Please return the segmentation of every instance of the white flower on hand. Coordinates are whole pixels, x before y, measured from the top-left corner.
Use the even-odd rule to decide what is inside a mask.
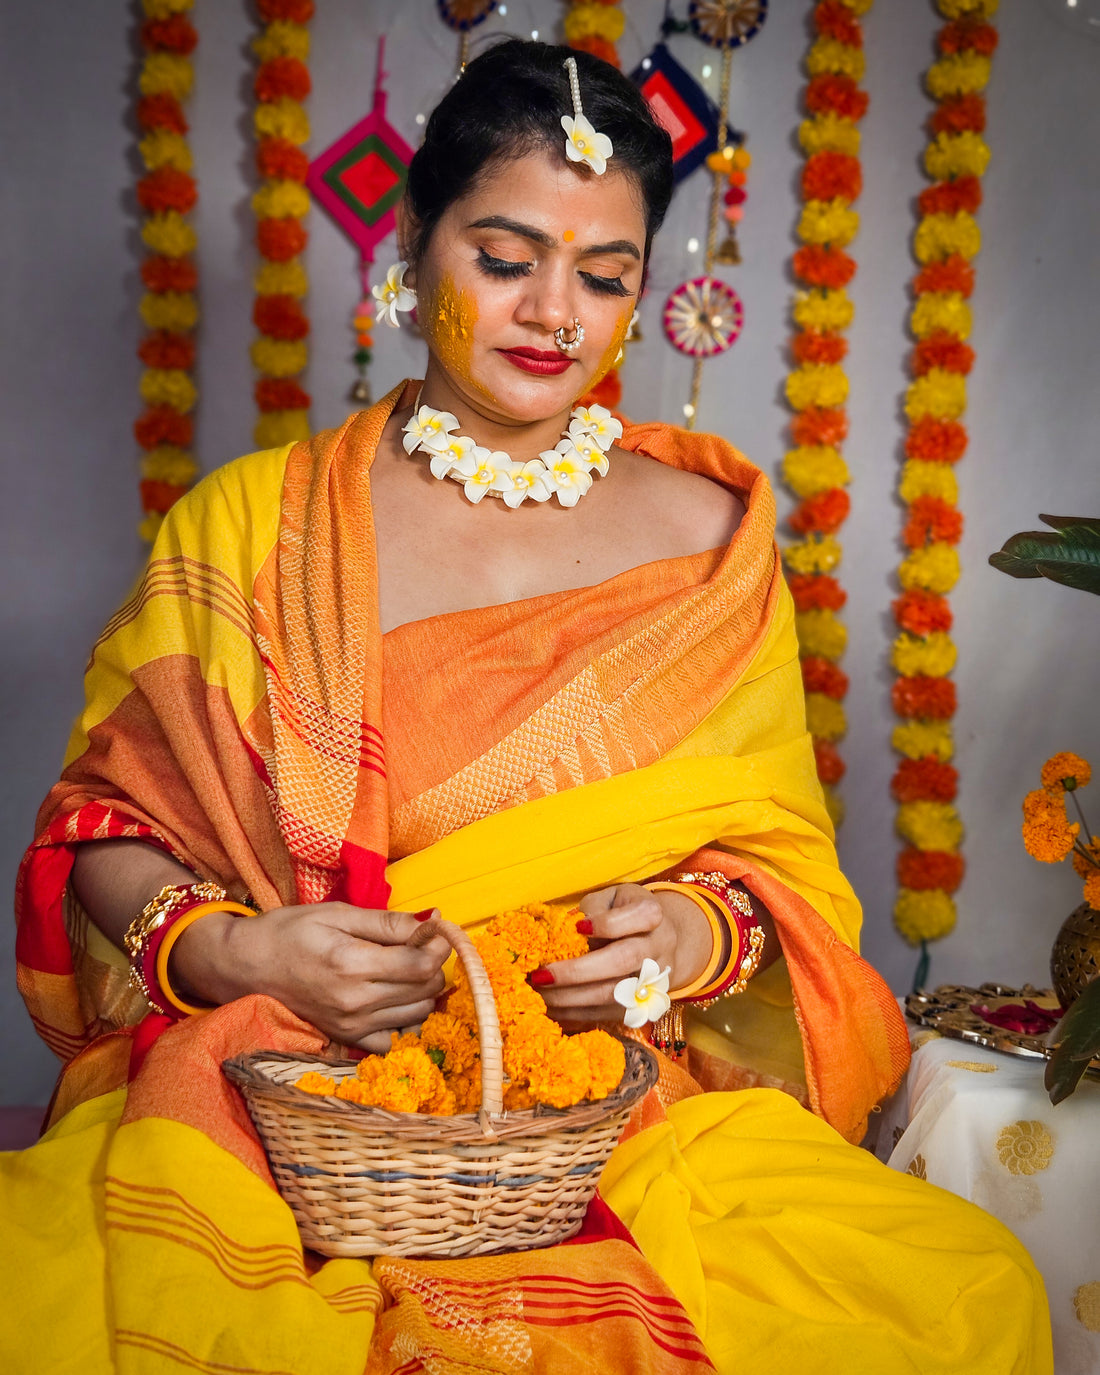
[[[544,462],[537,458],[525,463],[515,462],[500,475],[493,489],[502,492],[504,503],[514,509],[529,497],[539,503],[548,500],[554,490]]]
[[[454,470],[466,472],[458,466],[463,462],[472,463],[475,455],[490,452],[480,448],[472,438],[455,434],[438,436],[438,444],[433,440],[431,446],[425,446],[427,452],[431,453],[430,469],[433,476],[439,479],[446,477]]]
[[[555,491],[560,505],[564,507],[575,506],[580,497],[592,486],[592,479],[587,465],[578,452],[571,440],[562,440],[556,449],[542,452],[539,457],[546,464],[548,480]]]
[[[402,261],[389,267],[384,284],[372,288],[372,294],[379,303],[376,318],[380,321],[385,319],[388,324],[395,327],[399,327],[398,312],[410,311],[415,307],[417,299],[415,293],[404,285],[404,277],[409,263]]]
[[[599,176],[605,172],[608,158],[612,157],[613,147],[610,138],[597,132],[587,118],[582,114],[575,118],[567,115],[562,116],[560,122],[566,134],[565,152],[567,159],[573,162],[585,162]]]
[[[623,434],[623,424],[606,408],[596,404],[589,407],[579,406],[573,411],[569,427],[569,434],[575,437],[581,434],[588,434],[596,440],[602,450],[606,452]]]
[[[470,447],[450,470],[464,479],[464,493],[473,504],[478,504],[490,489],[501,490],[500,479],[512,463],[510,456],[502,451],[491,451],[485,447],[473,445],[472,441],[466,441]],[[432,464],[434,470],[435,461],[433,457]]]
[[[418,447],[425,447],[434,451],[444,447],[450,434],[458,428],[459,421],[452,413],[436,410],[423,404],[403,428],[404,438],[402,442],[406,452],[410,454]]]
[[[616,984],[613,994],[615,1001],[626,1008],[623,1020],[627,1027],[636,1029],[648,1022],[655,1022],[669,1010],[671,1002],[668,992],[670,967],[661,970],[655,961],[647,957],[643,961],[637,977],[625,979]]]

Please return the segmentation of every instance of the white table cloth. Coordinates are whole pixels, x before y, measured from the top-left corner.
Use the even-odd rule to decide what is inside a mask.
[[[987,1049],[913,1025],[914,1061],[898,1093],[882,1107],[874,1152],[893,1168],[915,1174],[970,1200],[1003,1221],[1027,1247],[1046,1284],[1051,1311],[1057,1375],[1100,1375],[1100,1081],[1086,1079],[1072,1097],[1053,1107],[1043,1086],[1043,1062]]]

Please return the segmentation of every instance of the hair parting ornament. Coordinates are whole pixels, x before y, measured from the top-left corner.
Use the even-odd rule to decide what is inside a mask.
[[[596,131],[583,113],[576,59],[570,55],[563,64],[568,73],[573,107],[573,116],[563,115],[560,122],[566,134],[565,153],[570,162],[584,162],[599,176],[606,171],[607,160],[613,155],[613,146],[610,138]]]

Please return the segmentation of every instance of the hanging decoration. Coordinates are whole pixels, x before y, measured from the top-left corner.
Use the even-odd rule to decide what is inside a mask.
[[[623,34],[625,25],[624,17],[615,0],[571,0],[571,5],[563,20],[564,35],[567,45],[575,50],[586,52],[608,62],[617,69],[621,69],[621,61],[615,45]],[[613,411],[622,403],[622,386],[620,369],[626,345],[640,340],[636,311],[624,343],[624,348],[615,364],[578,400],[578,406],[601,406]]]
[[[310,92],[308,23],[314,12],[313,0],[255,0],[264,28],[251,45],[260,63],[254,77],[256,158],[261,184],[251,201],[257,220],[257,245],[261,262],[254,279],[255,298],[253,320],[259,333],[250,348],[252,363],[259,375],[254,393],[259,412],[253,439],[259,448],[276,447],[310,437],[309,398],[299,379],[307,364],[309,322],[302,305],[309,283],[301,256],[309,237],[303,222],[310,209],[310,196],[305,184],[309,163],[303,148],[310,138],[309,119],[302,103]]]
[[[460,35],[458,61],[458,72],[462,71],[468,62],[470,31],[486,20],[497,8],[499,0],[436,0],[438,11],[441,19],[447,26]]]
[[[802,540],[785,547],[784,557],[794,598],[809,730],[828,809],[836,825],[842,820],[843,805],[835,789],[846,769],[836,744],[848,730],[844,706],[849,681],[839,665],[846,647],[846,628],[837,615],[847,598],[836,575],[843,553],[837,534],[849,513],[849,473],[839,447],[847,433],[848,380],[842,366],[848,349],[844,336],[855,310],[846,290],[857,266],[846,250],[856,235],[860,218],[852,206],[861,193],[860,124],[868,108],[868,95],[860,88],[864,67],[862,16],[873,0],[820,0],[814,11],[814,38],[805,63],[810,78],[804,97],[807,115],[800,128],[800,142],[806,157],[801,178],[803,206],[797,232],[802,244],[792,259],[793,274],[800,285],[792,305],[796,329],[791,348],[796,367],[787,376],[786,395],[796,415],[791,427],[794,444],[783,460],[783,480],[800,501],[788,522]]]
[[[373,102],[369,113],[311,163],[306,182],[318,203],[348,235],[359,251],[360,299],[351,318],[357,343],[353,358],[358,376],[349,396],[363,407],[372,401],[366,372],[372,360],[375,304],[372,298],[369,277],[376,246],[395,229],[395,208],[403,196],[413,150],[387,120],[384,59],[385,37],[379,38]]]
[[[141,133],[139,152],[145,170],[137,185],[137,200],[144,214],[141,237],[148,252],[140,268],[146,292],[140,303],[141,318],[148,331],[137,350],[144,367],[139,390],[145,406],[133,429],[142,451],[140,494],[144,515],[139,528],[142,538],[153,541],[166,512],[187,489],[198,471],[193,456],[193,410],[198,396],[194,382],[197,268],[193,257],[198,237],[187,216],[198,200],[183,104],[192,90],[192,56],[198,36],[187,15],[194,0],[143,0],[145,18],[139,35],[143,52],[136,117]]]
[[[688,24],[697,37],[722,53],[715,149],[705,159],[713,177],[703,275],[676,288],[667,300],[664,314],[666,335],[674,346],[694,358],[690,398],[683,408],[687,429],[695,429],[704,360],[728,349],[739,335],[743,322],[743,309],[738,294],[712,275],[715,265],[729,265],[741,262],[733,227],[743,215],[744,185],[751,157],[744,145],[744,135],[729,128],[729,107],[732,52],[758,33],[767,16],[767,0],[692,0],[688,7]],[[663,33],[682,28],[672,18],[667,4]],[[719,218],[727,220],[727,237],[718,245]],[[694,298],[700,303],[685,326],[685,312]]]
[[[924,154],[925,171],[933,183],[921,193],[913,251],[920,266],[913,283],[911,381],[904,400],[908,426],[899,492],[908,509],[903,539],[909,552],[897,571],[902,594],[892,605],[899,632],[892,649],[894,710],[902,721],[893,731],[893,746],[903,757],[890,785],[898,806],[895,826],[906,844],[898,857],[898,892],[894,912],[896,926],[905,939],[922,948],[914,987],[925,985],[928,972],[928,942],[949,934],[957,919],[953,895],[963,878],[962,822],[955,805],[957,786],[951,719],[957,706],[953,672],[957,649],[950,636],[952,613],[946,597],[961,573],[957,547],[963,529],[954,466],[966,451],[967,433],[961,421],[967,403],[966,378],[974,362],[974,351],[966,342],[972,325],[968,299],[975,283],[972,262],[981,247],[976,214],[982,199],[981,183],[991,152],[984,140],[985,98],[998,34],[988,20],[995,14],[998,0],[936,0],[945,22],[937,34],[938,58],[927,71],[926,86],[936,105]]]
[[[658,42],[631,75],[632,81],[638,86],[654,117],[671,137],[674,177],[677,185],[698,168],[717,145],[718,109],[691,75],[672,55],[664,42]]]

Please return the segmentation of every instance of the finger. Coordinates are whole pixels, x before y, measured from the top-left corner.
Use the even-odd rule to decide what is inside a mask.
[[[612,942],[575,959],[553,963],[545,967],[554,975],[553,985],[539,986],[539,991],[545,995],[549,989],[593,984],[608,981],[616,982],[623,978],[638,974],[643,959],[647,957],[654,959],[663,967],[652,941],[643,934]]]
[[[389,1007],[374,1009],[368,1014],[358,1019],[357,1034],[347,1040],[348,1044],[356,1045],[364,1049],[371,1049],[365,1043],[368,1038],[383,1036],[383,1052],[390,1050],[390,1034],[410,1024],[421,1024],[434,1009],[434,998],[421,1001],[400,1004]]]
[[[384,982],[424,983],[437,978],[451,950],[450,944],[441,937],[436,937],[417,948],[405,945],[384,945],[361,939],[351,939],[341,942],[336,952],[335,964],[342,977]]]
[[[590,919],[608,910],[612,905],[617,890],[615,886],[589,893],[581,899],[578,905],[581,911]]]
[[[425,914],[413,914],[396,911],[381,911],[359,908],[341,904],[332,904],[333,912],[336,919],[335,924],[341,929],[358,938],[382,945],[393,946],[404,945],[420,924],[418,918],[422,915],[429,918],[437,909],[426,909]]]
[[[654,931],[664,918],[663,910],[657,897],[641,889],[634,888],[622,902],[617,901],[606,910],[592,918],[593,935],[606,940],[618,940],[630,936]]]
[[[566,1008],[573,1009],[598,1002],[615,1007],[614,992],[618,980],[607,980],[599,983],[588,983],[578,986],[569,986],[557,988],[539,989],[542,995],[549,1011],[555,1014]]]
[[[621,1025],[623,1009],[619,1004],[593,1004],[583,1007],[563,1009],[554,1013],[554,1019],[564,1026],[576,1029],[583,1025],[615,1023]]]

